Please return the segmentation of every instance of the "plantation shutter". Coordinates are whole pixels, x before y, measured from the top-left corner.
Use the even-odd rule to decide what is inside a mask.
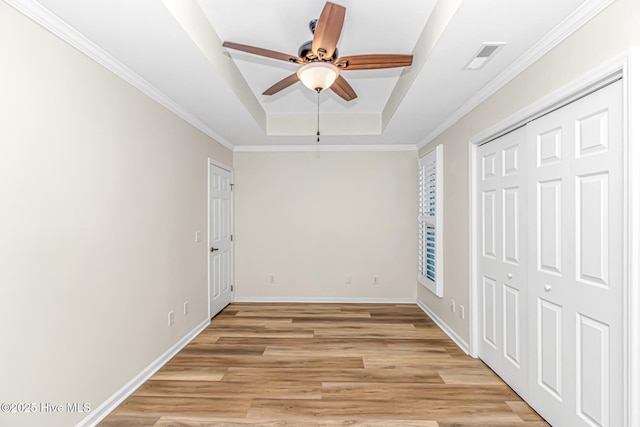
[[[419,210],[418,214],[419,230],[418,267],[418,280],[428,289],[439,297],[443,297],[442,264],[442,196],[442,145],[438,145],[435,149],[428,153],[419,160]]]

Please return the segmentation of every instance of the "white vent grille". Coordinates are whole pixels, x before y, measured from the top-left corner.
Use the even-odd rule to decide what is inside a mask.
[[[496,52],[496,50],[501,46],[497,45],[485,45],[481,50],[476,56],[478,58],[487,58],[489,57]]]
[[[493,57],[506,43],[502,42],[496,42],[494,43],[483,43],[480,48],[477,52],[467,64],[464,69],[467,70],[477,70],[483,67],[489,59]]]

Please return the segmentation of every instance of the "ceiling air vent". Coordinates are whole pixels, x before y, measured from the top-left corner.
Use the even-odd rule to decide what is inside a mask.
[[[478,51],[467,64],[464,69],[467,70],[477,70],[484,66],[485,63],[496,54],[497,51],[507,43],[501,42],[497,42],[495,43],[483,43]]]

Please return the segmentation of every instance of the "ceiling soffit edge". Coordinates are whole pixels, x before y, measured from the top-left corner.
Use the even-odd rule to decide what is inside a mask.
[[[240,72],[231,56],[221,47],[223,43],[200,6],[195,0],[161,0],[165,6],[202,53],[215,68],[259,126],[266,131],[266,113]]]
[[[413,63],[399,78],[382,112],[382,128],[384,129],[391,120],[394,114],[420,72],[440,38],[448,26],[463,0],[439,0],[436,3],[417,41],[413,50]]]
[[[294,136],[315,135],[318,129],[322,135],[380,135],[382,132],[380,113],[358,113],[343,114],[328,113],[324,114],[271,114],[267,115],[267,135],[274,136]]]

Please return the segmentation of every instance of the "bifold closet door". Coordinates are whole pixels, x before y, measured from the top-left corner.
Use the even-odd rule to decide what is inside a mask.
[[[527,267],[526,222],[524,218],[526,211],[526,165],[524,156],[526,137],[525,128],[520,128],[478,148],[478,183],[480,191],[478,197],[478,228],[480,236],[478,240],[478,278],[480,301],[481,336],[478,356],[522,396],[526,396],[528,345],[527,287],[526,282]]]
[[[623,425],[623,249],[623,140],[622,83],[619,81],[527,124],[528,210],[527,214],[529,266],[528,270],[530,339],[528,402],[553,425],[559,427],[606,426],[615,427]]]

